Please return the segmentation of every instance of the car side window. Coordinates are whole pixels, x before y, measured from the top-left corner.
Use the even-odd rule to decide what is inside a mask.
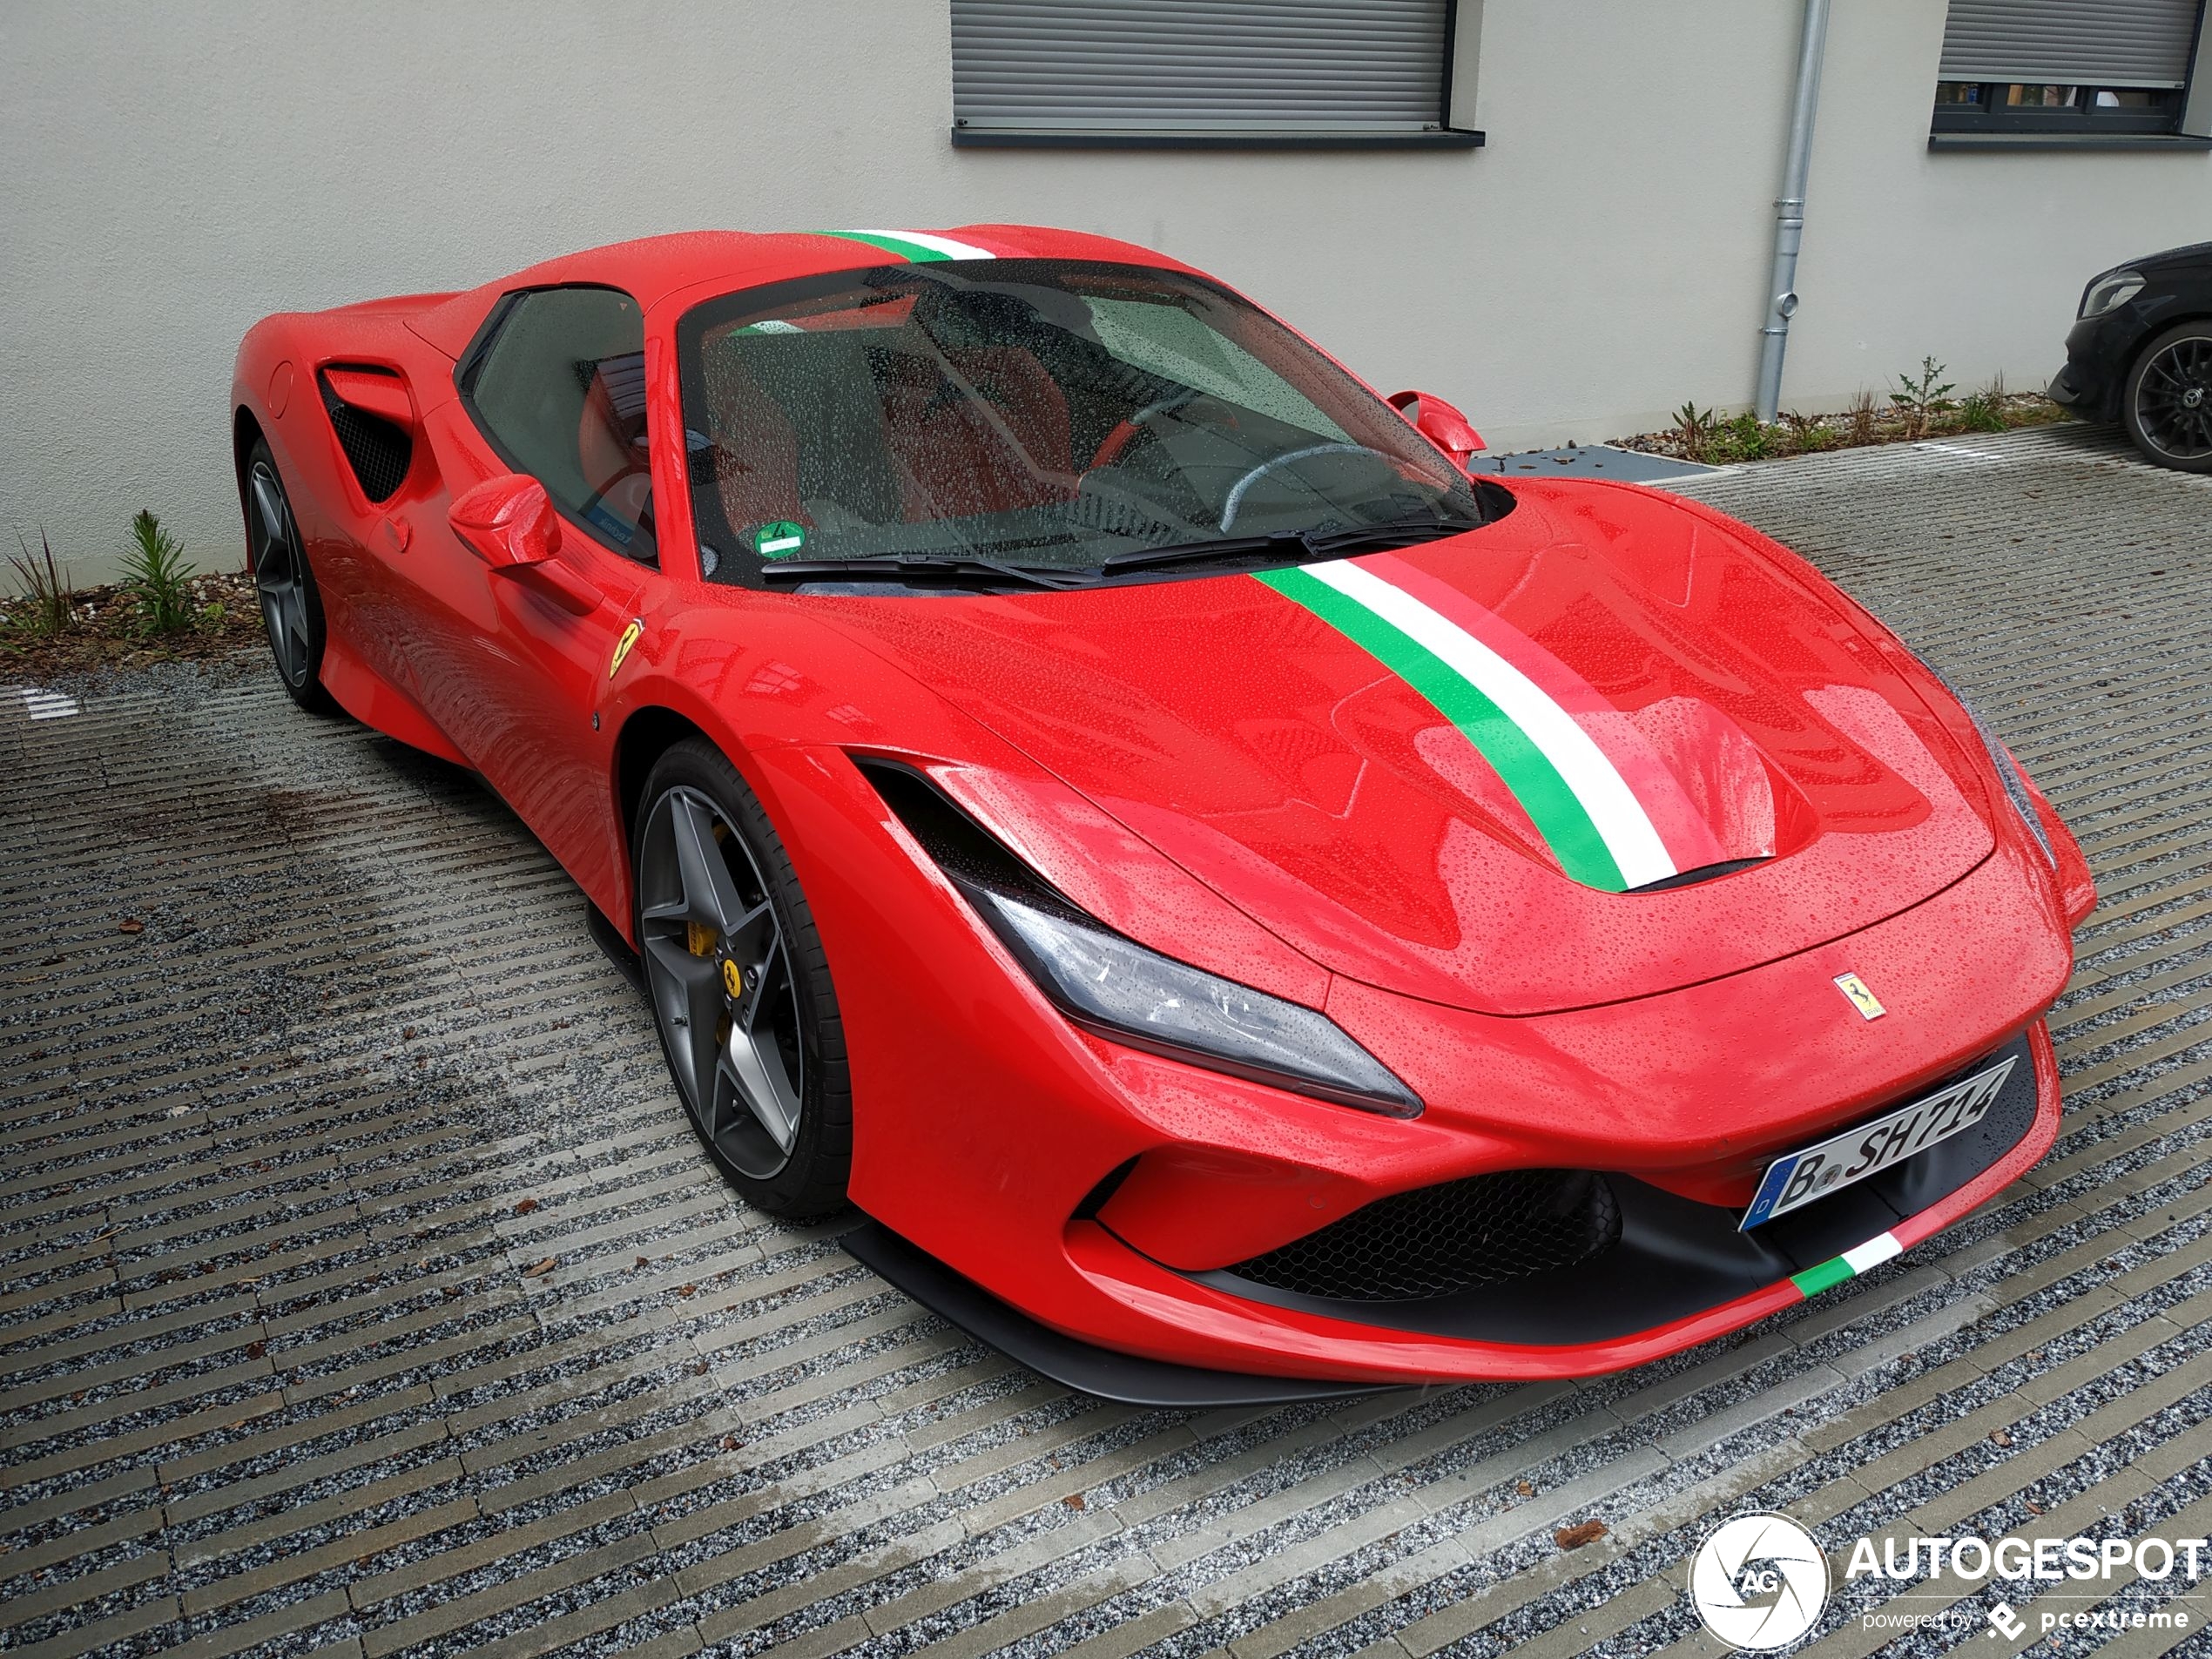
[[[525,291],[505,300],[490,331],[464,361],[461,389],[479,425],[511,467],[540,481],[553,502],[616,551],[646,563],[657,558],[647,439],[642,312],[631,295],[607,287],[576,287]]]

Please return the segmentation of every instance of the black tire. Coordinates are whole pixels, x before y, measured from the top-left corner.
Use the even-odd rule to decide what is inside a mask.
[[[2155,464],[2192,473],[2212,473],[2212,319],[2180,323],[2153,339],[2140,354],[2125,382],[2121,401],[2121,424],[2141,453]]]
[[[318,715],[336,714],[338,706],[321,684],[320,672],[327,641],[325,618],[312,568],[273,454],[265,440],[257,439],[247,458],[242,496],[249,561],[278,678],[296,705]]]
[[[703,1144],[750,1204],[781,1217],[823,1216],[845,1204],[852,1156],[851,1087],[841,1022],[826,955],[796,873],[759,800],[727,759],[703,738],[672,745],[649,772],[632,830],[633,922],[650,1001],[673,1083]],[[717,871],[729,885],[719,895],[698,889]],[[691,865],[677,838],[689,837]]]

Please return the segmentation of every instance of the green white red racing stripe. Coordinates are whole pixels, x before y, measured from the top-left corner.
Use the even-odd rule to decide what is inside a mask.
[[[1791,1276],[1791,1281],[1805,1298],[1850,1279],[1900,1254],[1905,1247],[1892,1232],[1885,1232],[1836,1258]]]
[[[1466,737],[1508,789],[1568,876],[1592,887],[1621,892],[1716,861],[1725,856],[1709,823],[1682,783],[1628,718],[1558,658],[1452,587],[1393,554],[1311,564],[1258,574],[1257,579],[1312,613],[1361,647],[1417,691]]]
[[[948,237],[907,230],[842,230],[820,233],[864,244],[914,263],[966,260],[987,260],[997,257],[988,250]]]

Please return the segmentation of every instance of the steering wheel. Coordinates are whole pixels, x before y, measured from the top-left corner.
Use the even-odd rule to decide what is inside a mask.
[[[1312,446],[1271,457],[1249,470],[1231,487],[1221,516],[1220,527],[1224,532],[1231,528],[1244,496],[1253,484],[1271,470],[1292,462],[1316,455],[1332,453],[1355,453],[1372,455],[1388,466],[1392,458],[1368,446],[1347,442],[1329,442]]]
[[[1146,423],[1156,416],[1181,408],[1202,395],[1196,388],[1179,388],[1122,419],[1098,446],[1085,469],[1089,472],[1111,464],[1124,447],[1141,432]]]

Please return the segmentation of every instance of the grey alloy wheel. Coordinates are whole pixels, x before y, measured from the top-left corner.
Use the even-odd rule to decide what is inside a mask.
[[[250,569],[276,669],[287,693],[301,706],[315,712],[329,712],[334,706],[320,683],[326,627],[311,566],[273,457],[265,442],[257,442],[248,460],[244,494]]]
[[[639,843],[639,943],[651,998],[679,1090],[704,1138],[732,1170],[756,1181],[770,1181],[786,1169],[800,1138],[807,1081],[803,1015],[786,933],[759,866],[727,813],[704,791],[678,785],[655,799]]]

